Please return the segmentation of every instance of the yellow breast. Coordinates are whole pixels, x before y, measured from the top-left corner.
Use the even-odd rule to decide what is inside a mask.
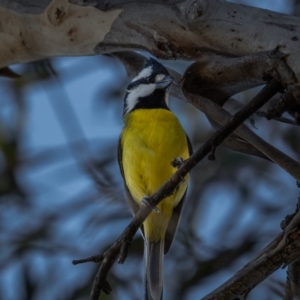
[[[150,196],[160,188],[171,176],[177,170],[170,164],[174,159],[180,157],[187,160],[189,153],[186,135],[181,125],[175,115],[171,112],[165,109],[138,109],[125,116],[125,124],[121,138],[121,142],[123,150],[122,155],[122,160],[126,184],[134,200],[140,204],[144,196]],[[144,223],[144,228],[145,236],[151,241],[157,241],[164,237],[168,222],[171,216],[173,209],[181,199],[187,188],[188,175],[175,193],[161,202],[158,206],[160,213],[152,212]]]

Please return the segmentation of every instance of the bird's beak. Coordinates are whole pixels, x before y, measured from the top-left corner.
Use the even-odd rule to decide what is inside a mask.
[[[168,75],[166,75],[164,79],[160,81],[156,82],[156,87],[158,88],[165,89],[169,89],[174,79],[172,76]]]

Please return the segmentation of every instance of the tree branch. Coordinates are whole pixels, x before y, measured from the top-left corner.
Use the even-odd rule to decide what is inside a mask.
[[[260,151],[265,155],[271,160],[277,164],[294,178],[294,179],[299,181],[300,177],[300,164],[296,161],[267,142],[258,136],[252,131],[243,123],[240,127],[235,130],[236,134],[244,139]],[[191,94],[184,90],[184,93],[189,101],[195,106],[201,110],[204,110],[209,113],[210,117],[215,120],[215,119],[219,120],[224,119],[221,121],[216,121],[223,125],[231,119],[232,115],[216,104],[208,99],[192,94]]]
[[[247,81],[244,76],[239,79],[236,76],[232,81],[230,75],[219,80],[213,90],[212,83],[216,77],[216,71],[222,69],[231,68],[228,63],[229,58],[217,58],[217,62],[204,60],[205,63],[201,62],[196,62],[187,69],[184,76],[184,84],[183,91],[186,97],[192,104],[205,113],[215,127],[223,125],[231,119],[231,114],[219,106],[224,103],[224,99],[241,90],[241,87],[246,88],[251,84],[253,78],[261,77],[261,79],[275,76],[284,85],[288,86],[288,91],[285,95],[290,95],[292,92],[294,77],[290,69],[282,59],[281,54],[276,51],[272,53],[262,53],[240,58],[233,64],[238,75],[246,68],[254,69],[258,62],[264,57],[269,57],[269,61],[262,64],[267,70],[260,69],[249,73]],[[238,136],[246,141],[282,168],[297,180],[299,181],[300,177],[300,164],[296,161],[269,144],[254,133],[244,123],[234,131]],[[237,107],[242,106],[238,101],[234,101]],[[210,96],[214,101],[206,98],[202,95]],[[229,82],[229,87],[227,87],[227,79]],[[230,81],[235,83],[230,86]],[[193,93],[202,94],[197,96]],[[236,146],[243,145],[240,143]]]
[[[97,53],[107,53],[126,50],[145,50],[160,58],[171,59],[198,59],[205,54],[221,54],[228,57],[237,57],[263,51],[269,51],[277,47],[287,55],[286,60],[299,82],[300,74],[300,59],[298,52],[300,41],[299,18],[265,10],[218,0],[180,0],[127,1],[117,0],[112,1],[94,0],[85,1],[81,0],[53,0],[49,5],[45,7],[49,2],[44,0],[40,4],[35,0],[29,1],[15,0],[12,4],[6,0],[0,0],[0,16],[2,26],[0,36],[1,45],[6,45],[0,49],[0,68],[11,64],[36,60],[49,57],[63,55],[91,55]],[[33,13],[42,12],[39,14],[28,14]]]
[[[298,229],[291,233],[286,245],[278,251],[273,251],[273,247],[277,245],[279,240],[282,238],[282,234],[277,237],[272,243],[272,247],[268,247],[263,250],[263,254],[257,259],[248,264],[238,272],[229,280],[206,296],[200,300],[233,300],[241,296],[246,297],[249,292],[256,286],[271,274],[282,266],[290,264],[297,260],[300,254],[299,241],[300,243],[300,229]]]
[[[299,242],[300,244],[300,239],[299,216],[300,218],[299,206],[297,206],[296,212],[292,215],[287,215],[288,220],[286,228],[253,259],[247,264],[231,278],[219,287],[200,300],[226,300],[245,299],[252,289],[260,283],[271,274],[281,267],[289,265],[289,269],[286,287],[286,294],[284,300],[293,300],[295,295],[299,295],[299,266],[298,262],[300,253]]]
[[[292,70],[285,61],[286,55],[276,49],[270,51],[260,52],[240,57],[231,58],[219,55],[204,55],[198,60],[187,68],[185,75],[185,88],[191,93],[210,99],[221,106],[231,97],[241,92],[251,88],[263,85],[270,77],[275,78],[286,87],[295,83],[296,79]]]

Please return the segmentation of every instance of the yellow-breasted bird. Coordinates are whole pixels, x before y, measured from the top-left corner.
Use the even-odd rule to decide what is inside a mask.
[[[123,118],[124,122],[124,127],[119,139],[118,152],[118,159],[120,168],[124,181],[127,196],[132,213],[136,213],[141,205],[147,205],[147,198],[159,189],[172,175],[178,169],[171,163],[175,160],[184,160],[188,158],[192,151],[191,145],[187,136],[179,121],[167,106],[168,93],[173,80],[166,68],[155,60],[151,58],[146,61],[144,69],[136,76],[128,86],[125,97]],[[161,300],[163,292],[163,254],[167,253],[170,248],[176,230],[187,189],[188,179],[188,174],[172,195],[166,198],[157,206],[158,210],[152,212],[144,222],[141,229],[145,243],[145,252],[144,256],[146,265],[145,276],[145,300]]]

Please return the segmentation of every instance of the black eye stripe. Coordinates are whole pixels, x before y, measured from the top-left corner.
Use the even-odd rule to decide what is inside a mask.
[[[145,78],[141,78],[137,80],[132,82],[128,85],[127,90],[131,90],[135,87],[141,84],[145,84],[154,83],[156,82],[156,77],[159,75],[165,75],[163,76],[169,75],[159,72],[160,73],[154,72],[156,73],[153,73],[149,76]]]
[[[164,77],[167,75],[160,73],[156,74],[153,74],[149,76],[146,78],[148,82],[153,83],[155,83],[157,80],[157,76],[164,76]]]
[[[141,84],[147,84],[149,83],[147,79],[146,78],[142,78],[140,79],[130,83],[127,88],[127,90],[130,90],[136,86],[140,85]]]
[[[152,74],[151,76],[150,76],[147,78],[148,82],[153,83],[154,82],[154,78]]]

